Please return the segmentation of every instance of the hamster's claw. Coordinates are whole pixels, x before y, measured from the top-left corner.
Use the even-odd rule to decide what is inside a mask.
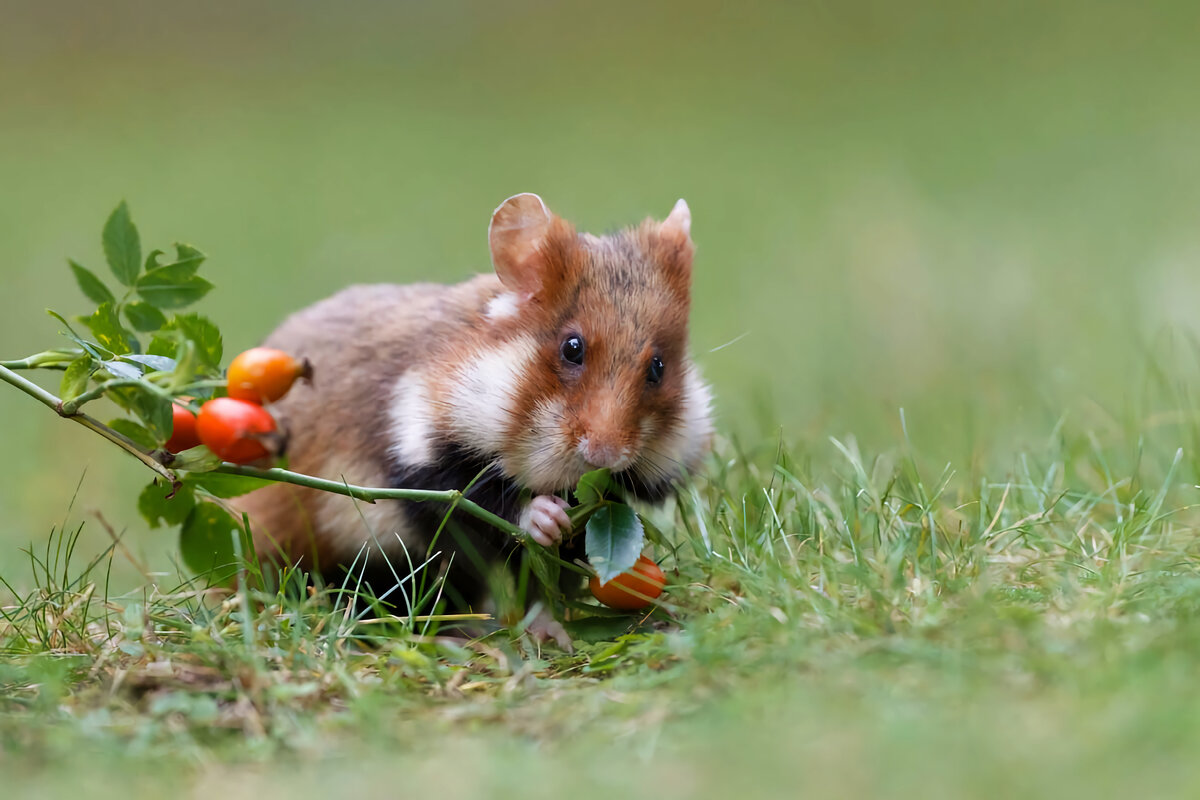
[[[571,522],[565,510],[568,506],[567,502],[561,498],[551,495],[539,495],[532,498],[521,514],[518,524],[535,542],[546,547],[557,545],[565,534],[571,530]]]

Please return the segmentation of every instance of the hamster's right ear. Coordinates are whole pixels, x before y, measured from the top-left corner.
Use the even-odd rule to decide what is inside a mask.
[[[542,286],[544,252],[542,245],[550,230],[555,218],[538,195],[531,193],[521,193],[508,198],[493,213],[488,233],[492,263],[497,275],[506,288],[530,296],[538,293]]]

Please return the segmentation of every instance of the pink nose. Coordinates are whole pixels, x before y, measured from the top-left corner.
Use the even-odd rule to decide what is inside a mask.
[[[579,441],[578,452],[588,464],[597,467],[606,467],[612,469],[619,469],[627,465],[629,453],[627,448],[612,440],[585,436]]]

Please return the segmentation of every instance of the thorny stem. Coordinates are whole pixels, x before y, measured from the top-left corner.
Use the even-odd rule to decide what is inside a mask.
[[[365,487],[318,478],[278,468],[265,469],[226,462],[212,472],[260,478],[276,482],[282,482],[337,494],[372,503],[377,500],[406,500],[416,502],[437,502],[450,503],[471,515],[523,541],[527,538],[527,534],[517,526],[468,499],[458,490],[430,490],[395,488],[377,488]]]
[[[41,402],[63,417],[86,427],[112,442],[132,455],[174,486],[179,482],[178,477],[149,452],[143,449],[131,440],[95,419],[78,411],[69,412],[64,410],[62,402],[58,397],[34,383],[17,374],[6,366],[0,366],[0,379],[12,385]]]
[[[525,542],[528,535],[515,525],[466,498],[457,490],[442,491],[398,488],[371,488],[336,482],[277,468],[264,469],[225,462],[213,472],[254,477],[277,482],[282,482],[342,495],[369,502],[385,499],[396,499],[417,502],[440,502],[449,503],[469,514]],[[65,409],[64,404],[57,396],[12,371],[8,366],[0,366],[0,379],[14,386],[54,410],[58,414],[94,431],[140,460],[148,467],[174,486],[180,483],[178,476],[161,462],[155,453],[146,451],[131,440],[111,428],[73,408]],[[110,381],[103,386],[110,386],[118,381]]]

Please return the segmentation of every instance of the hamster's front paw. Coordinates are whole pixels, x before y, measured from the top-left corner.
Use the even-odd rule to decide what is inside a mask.
[[[563,625],[559,622],[546,610],[542,609],[526,629],[536,642],[540,644],[553,639],[564,651],[573,652],[572,640]]]
[[[530,535],[533,540],[543,546],[548,547],[559,544],[563,535],[571,530],[571,522],[565,510],[569,504],[560,497],[549,495],[539,495],[532,498],[520,515],[518,526]]]

